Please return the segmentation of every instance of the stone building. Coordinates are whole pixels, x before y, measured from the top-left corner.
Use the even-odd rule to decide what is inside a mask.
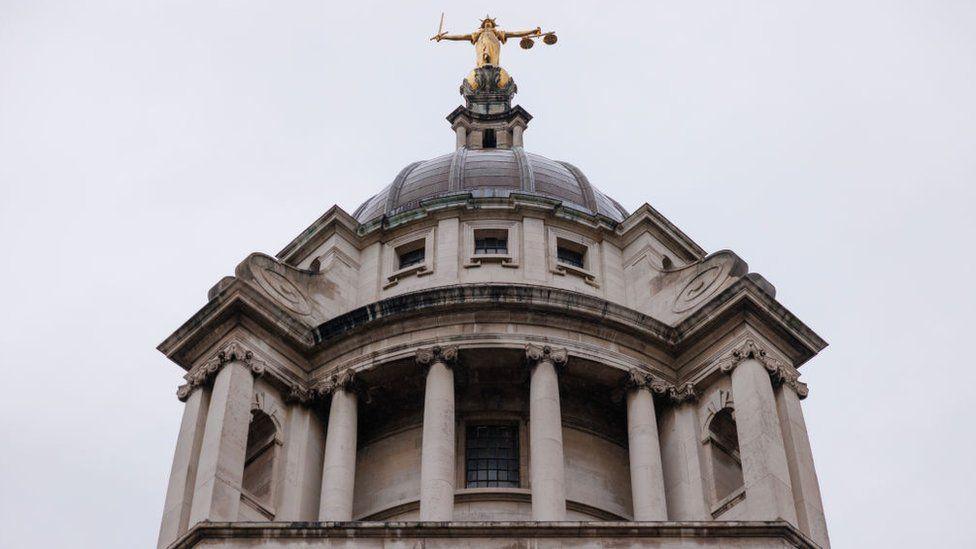
[[[159,546],[300,547],[523,547],[639,546],[672,547],[828,547],[828,539],[817,479],[800,404],[808,390],[796,370],[827,345],[775,299],[775,288],[730,250],[708,253],[648,204],[629,213],[571,164],[527,152],[522,139],[532,115],[511,103],[516,86],[499,68],[486,64],[461,84],[465,103],[447,116],[457,140],[454,152],[403,167],[391,184],[350,214],[335,205],[273,257],[255,252],[210,290],[207,303],[158,347],[187,373],[177,395],[185,404],[163,512]]]

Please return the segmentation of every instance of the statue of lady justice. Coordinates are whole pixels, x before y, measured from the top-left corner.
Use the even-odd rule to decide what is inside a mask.
[[[446,32],[439,31],[431,40],[439,41],[443,40],[462,41],[469,41],[475,45],[476,53],[476,66],[492,65],[499,66],[501,44],[505,44],[508,38],[524,38],[519,44],[525,49],[531,48],[533,44],[532,38],[541,36],[546,44],[553,44],[557,41],[555,34],[551,32],[543,34],[540,27],[531,30],[519,31],[506,31],[498,29],[495,19],[486,16],[481,22],[481,28],[469,34],[459,35],[451,35]],[[440,25],[443,26],[443,14]]]
[[[540,26],[534,29],[522,31],[505,31],[497,28],[496,20],[487,16],[481,22],[480,28],[470,34],[454,35],[449,34],[443,30],[444,15],[442,14],[438,33],[430,39],[438,42],[442,40],[461,41],[468,41],[474,44],[476,52],[476,70],[486,65],[490,66],[499,67],[500,71],[499,86],[504,88],[510,79],[506,71],[500,68],[500,51],[502,44],[506,43],[508,38],[522,38],[519,45],[524,49],[529,49],[534,45],[533,38],[541,37],[546,45],[556,44],[557,38],[554,32],[543,33]],[[474,70],[466,79],[472,87],[477,87]]]

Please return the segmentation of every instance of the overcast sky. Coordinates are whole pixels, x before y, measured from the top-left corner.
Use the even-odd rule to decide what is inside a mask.
[[[148,547],[154,545],[182,408],[174,393],[182,372],[154,348],[205,303],[206,290],[253,250],[274,254],[334,203],[351,212],[409,162],[452,151],[454,136],[443,117],[459,104],[458,84],[475,60],[471,45],[428,42],[444,9],[449,30],[468,33],[487,10],[506,28],[550,27],[559,33],[558,45],[523,51],[510,42],[500,58],[519,85],[518,102],[535,116],[525,137],[528,150],[578,165],[594,184],[631,210],[648,201],[710,252],[729,247],[778,287],[778,299],[831,344],[801,369],[812,391],[804,407],[834,547],[959,547],[971,544],[974,482],[974,265],[976,154],[976,1],[650,2],[488,2],[394,3],[301,1],[0,1],[0,279],[4,293],[0,319],[0,414],[0,546]]]

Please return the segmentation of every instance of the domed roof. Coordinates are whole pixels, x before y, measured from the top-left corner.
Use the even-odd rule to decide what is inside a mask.
[[[618,203],[591,186],[583,173],[570,163],[551,160],[542,156],[526,152],[520,147],[508,149],[470,149],[463,147],[452,153],[406,166],[389,186],[360,206],[353,215],[359,222],[366,222],[383,216],[410,210],[419,207],[421,201],[446,195],[469,193],[475,197],[506,197],[513,193],[535,195],[561,201],[565,206],[591,214],[605,216],[615,221],[621,221],[629,214]]]

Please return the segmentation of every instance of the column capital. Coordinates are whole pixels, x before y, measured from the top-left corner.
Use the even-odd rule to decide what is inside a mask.
[[[666,395],[671,385],[647,372],[638,368],[630,368],[624,382],[625,387],[630,390],[636,390],[645,389],[657,395]]]
[[[568,351],[565,349],[555,349],[548,346],[540,346],[532,344],[527,344],[525,348],[526,352],[526,357],[530,365],[547,361],[558,367],[565,365],[568,359]]]
[[[227,363],[238,362],[244,364],[256,378],[266,373],[266,363],[254,357],[254,353],[238,341],[231,341],[222,347],[204,363],[188,372],[183,378],[188,382],[177,387],[177,395],[178,399],[185,402],[194,389],[208,383]]]
[[[448,366],[455,364],[457,360],[458,351],[458,347],[453,345],[445,346],[436,345],[429,348],[422,348],[417,350],[415,359],[418,364],[429,367],[437,363],[442,363]]]
[[[354,391],[357,387],[357,377],[355,371],[350,368],[345,369],[334,373],[324,379],[313,385],[309,391],[312,398],[324,398],[332,395],[339,390]]]
[[[782,361],[769,355],[765,347],[750,337],[731,350],[728,354],[715,362],[723,373],[731,374],[738,365],[747,360],[756,360],[766,369],[774,383],[787,386],[795,391],[802,400],[809,394],[809,389],[805,383],[799,381],[799,374],[793,367]]]
[[[667,398],[674,402],[679,404],[684,402],[693,400],[697,398],[693,384],[691,382],[677,385],[655,377],[651,373],[639,368],[631,368],[628,372],[628,374],[624,381],[624,387],[629,390],[634,390],[645,389],[656,395]]]

